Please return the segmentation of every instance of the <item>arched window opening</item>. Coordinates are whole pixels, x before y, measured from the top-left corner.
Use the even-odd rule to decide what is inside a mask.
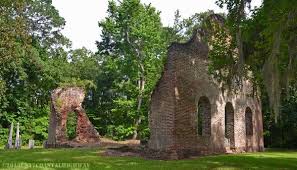
[[[245,118],[246,132],[246,136],[252,136],[253,134],[253,118],[252,111],[250,107],[247,107],[245,111]]]
[[[234,109],[232,105],[232,103],[228,102],[225,107],[225,138],[227,138],[230,144],[230,147],[235,147],[234,132]]]
[[[211,105],[209,99],[205,96],[201,96],[198,103],[197,116],[197,134],[201,136],[210,136],[211,134]]]

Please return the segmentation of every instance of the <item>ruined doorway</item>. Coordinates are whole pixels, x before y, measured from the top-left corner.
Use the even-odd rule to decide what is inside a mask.
[[[67,112],[66,133],[68,140],[72,140],[75,139],[76,136],[77,124],[78,117],[76,112],[72,111],[68,113]]]
[[[83,101],[85,96],[85,92],[83,88],[77,87],[61,87],[63,88],[58,88],[52,91],[51,96],[51,111],[49,123],[48,134],[48,140],[44,144],[45,149],[46,148],[71,147],[95,146],[100,144],[100,135],[92,124],[87,116],[85,111],[82,106]],[[71,124],[71,128],[69,127]]]
[[[211,105],[208,98],[205,96],[201,96],[203,97],[200,97],[198,104],[196,120],[197,124],[197,134],[200,136],[210,136],[211,134]]]
[[[228,102],[227,101],[225,108],[225,137],[227,140],[227,142],[230,148],[231,149],[235,148],[235,144],[234,131],[234,109],[232,103]]]

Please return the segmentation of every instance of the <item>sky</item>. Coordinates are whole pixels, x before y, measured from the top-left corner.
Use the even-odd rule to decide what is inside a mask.
[[[108,0],[53,0],[53,4],[59,12],[62,17],[66,19],[66,24],[65,29],[61,32],[72,41],[72,45],[73,49],[85,47],[91,51],[96,52],[96,47],[95,42],[100,40],[100,35],[101,31],[98,26],[98,22],[102,20],[106,17],[106,13],[108,5]],[[209,10],[213,10],[216,12],[227,12],[223,9],[220,9],[215,3],[216,0],[142,0],[140,1],[146,4],[151,3],[157,10],[161,12],[161,19],[164,26],[172,25],[174,20],[174,13],[178,8],[182,17],[186,18],[190,16],[195,13],[203,12]],[[261,5],[262,0],[252,0],[252,7]]]

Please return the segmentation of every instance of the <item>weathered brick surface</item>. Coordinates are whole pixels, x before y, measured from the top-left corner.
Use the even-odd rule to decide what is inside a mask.
[[[45,147],[64,147],[81,146],[81,144],[85,144],[96,143],[100,141],[99,134],[95,129],[92,124],[89,120],[83,108],[82,107],[82,103],[84,99],[85,95],[84,90],[80,88],[74,87],[68,88],[59,88],[53,91],[51,97],[51,112],[48,133],[48,139],[46,142]],[[67,128],[66,130],[67,117],[68,113],[74,111],[77,115],[77,119],[76,136],[74,140],[69,141],[66,134]]]
[[[182,44],[175,43],[169,49],[167,61],[164,71],[152,95],[152,99],[150,109],[149,124],[151,135],[148,145],[151,152],[149,153],[150,157],[165,159],[178,159],[186,157],[190,155],[200,155],[230,152],[259,151],[263,150],[263,131],[261,105],[257,97],[250,97],[252,87],[249,82],[244,81],[242,90],[236,94],[226,90],[222,91],[221,85],[214,80],[208,73],[208,48],[207,44],[200,42],[198,36],[194,36],[188,43]],[[211,135],[199,135],[197,128],[197,117],[198,103],[200,99],[205,97],[209,100],[210,106],[210,118],[204,117],[204,125],[210,119],[211,124],[210,129]],[[252,112],[252,116],[247,118],[252,120],[252,135],[246,135],[246,121],[245,114],[246,108],[250,108]],[[231,112],[225,107],[229,101],[231,108],[234,112],[228,118],[227,126],[225,126],[225,112]],[[228,133],[226,138],[225,131],[226,127]],[[204,133],[209,130],[203,129]]]

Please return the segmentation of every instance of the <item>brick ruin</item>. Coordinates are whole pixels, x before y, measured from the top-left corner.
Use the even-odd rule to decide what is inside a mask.
[[[45,148],[66,147],[74,147],[83,146],[98,145],[100,140],[99,134],[89,120],[83,108],[82,107],[82,103],[85,97],[85,93],[82,88],[74,87],[69,87],[67,88],[59,88],[54,90],[51,95],[51,112],[48,131],[48,139],[45,144]],[[73,112],[77,115],[76,137],[72,140],[69,140],[66,133],[67,131],[67,125],[66,127],[68,113]]]
[[[235,93],[228,90],[222,90],[222,85],[215,80],[208,72],[208,56],[209,48],[208,44],[202,41],[199,34],[195,34],[187,43],[173,43],[169,49],[168,56],[162,75],[151,97],[151,102],[149,118],[149,126],[151,135],[148,144],[148,152],[149,157],[160,159],[178,159],[185,158],[192,155],[202,155],[220,153],[231,153],[257,151],[261,151],[264,149],[263,140],[263,129],[261,107],[260,99],[256,96],[251,96],[252,90],[252,84],[247,81],[243,81],[243,85],[240,92]]]

